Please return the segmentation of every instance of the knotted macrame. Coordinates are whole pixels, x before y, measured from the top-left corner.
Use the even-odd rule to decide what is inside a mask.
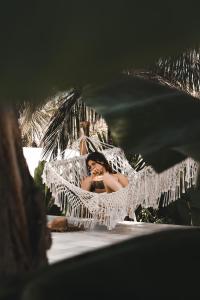
[[[43,181],[50,189],[55,200],[55,204],[59,206],[63,212],[67,217],[69,222],[77,226],[83,226],[86,228],[91,228],[98,224],[106,225],[108,229],[113,229],[119,221],[123,221],[125,216],[129,215],[130,218],[134,218],[134,211],[140,204],[144,207],[150,207],[157,208],[161,197],[163,200],[163,206],[179,198],[182,193],[193,185],[195,185],[197,174],[197,163],[193,160],[189,158],[160,174],[158,174],[149,166],[138,172],[132,168],[126,158],[122,149],[105,144],[94,138],[85,138],[90,140],[90,146],[95,151],[100,151],[104,154],[114,171],[119,172],[127,176],[129,181],[128,186],[112,193],[95,193],[83,190],[80,186],[82,179],[88,176],[86,164],[86,159],[87,155],[80,155],[67,159],[59,159],[52,161],[46,163],[43,174]],[[69,149],[78,151],[80,143],[80,138]]]

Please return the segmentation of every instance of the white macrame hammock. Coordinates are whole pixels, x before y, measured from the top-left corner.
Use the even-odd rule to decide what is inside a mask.
[[[114,170],[128,176],[129,182],[128,186],[112,193],[97,193],[86,191],[80,188],[81,181],[87,174],[86,159],[87,155],[78,155],[71,158],[59,159],[59,157],[55,160],[46,163],[43,173],[43,181],[50,189],[55,200],[55,204],[58,205],[67,217],[69,222],[77,226],[82,226],[85,228],[92,228],[97,224],[105,225],[109,230],[114,228],[118,222],[123,221],[127,215],[131,218],[135,218],[134,210],[139,206],[157,208],[161,197],[163,200],[163,206],[179,198],[181,194],[196,183],[197,171],[198,164],[190,158],[159,174],[158,174],[149,166],[137,172],[131,167],[126,158],[122,149],[103,143],[95,138],[81,137],[88,140],[95,150],[103,153]],[[69,148],[73,151],[79,151],[81,139],[79,139]]]

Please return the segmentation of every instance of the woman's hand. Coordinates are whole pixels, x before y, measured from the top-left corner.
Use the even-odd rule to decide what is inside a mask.
[[[103,175],[103,170],[102,170],[98,168],[94,168],[91,172],[92,176],[95,177],[93,176],[98,176]]]

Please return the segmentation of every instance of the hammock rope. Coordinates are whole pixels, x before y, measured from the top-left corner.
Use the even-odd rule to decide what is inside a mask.
[[[93,145],[95,150],[103,153],[114,171],[120,172],[128,177],[129,183],[127,187],[123,188],[116,192],[110,193],[95,193],[83,190],[80,187],[82,179],[87,176],[86,159],[87,155],[81,155],[66,159],[60,159],[52,161],[46,163],[43,173],[43,181],[50,189],[55,200],[55,204],[58,205],[67,217],[69,222],[77,226],[83,226],[86,228],[92,228],[97,224],[105,225],[109,230],[114,228],[119,221],[123,221],[125,216],[129,215],[129,217],[134,219],[134,213],[136,208],[140,205],[144,207],[150,207],[157,208],[161,197],[163,197],[163,206],[179,198],[181,193],[185,193],[185,191],[196,183],[198,164],[190,158],[159,174],[158,174],[149,166],[137,172],[132,168],[126,158],[122,149],[105,144],[94,138],[86,138]],[[71,150],[78,151],[81,139],[79,139],[71,146]]]

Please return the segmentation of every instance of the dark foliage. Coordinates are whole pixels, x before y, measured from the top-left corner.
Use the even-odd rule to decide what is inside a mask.
[[[42,180],[42,176],[44,168],[46,161],[40,161],[37,167],[34,172],[34,182],[41,192],[43,196],[43,199],[45,203],[46,214],[53,215],[60,215],[62,214],[59,208],[55,205],[54,204],[54,198],[53,198],[49,188],[44,184]]]

